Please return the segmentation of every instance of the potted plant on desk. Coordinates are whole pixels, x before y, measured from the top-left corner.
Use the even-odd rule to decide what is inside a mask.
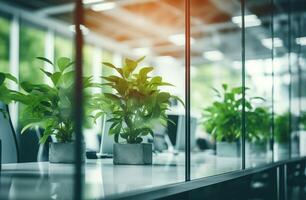
[[[246,155],[251,156],[266,156],[268,151],[269,144],[270,138],[270,133],[271,115],[266,107],[256,107],[255,110],[251,104],[251,109],[247,111],[246,112]]]
[[[153,69],[153,67],[140,67],[138,74],[135,71],[138,65],[144,58],[137,60],[125,59],[125,65],[121,68],[119,68],[110,63],[102,63],[107,67],[114,69],[118,74],[118,76],[112,75],[105,77],[101,77],[108,82],[100,85],[105,87],[105,85],[113,89],[116,93],[104,93],[95,95],[94,102],[94,107],[96,108],[97,112],[94,118],[96,119],[105,113],[110,119],[106,120],[111,123],[109,134],[114,136],[114,142],[115,140],[113,151],[114,156],[113,160],[114,164],[152,164],[152,144],[143,143],[143,137],[149,135],[153,136],[153,132],[152,127],[157,123],[162,123],[164,126],[169,120],[166,114],[166,110],[168,110],[170,105],[170,98],[175,98],[181,101],[178,97],[174,96],[167,92],[160,91],[160,86],[171,86],[171,84],[164,82],[160,76],[147,76]]]
[[[25,107],[24,111],[21,116],[26,125],[24,127],[21,132],[22,134],[29,128],[39,126],[44,130],[39,142],[44,144],[49,136],[55,136],[56,142],[51,142],[49,149],[49,161],[53,163],[71,163],[75,161],[74,132],[74,123],[72,115],[72,110],[74,87],[74,71],[72,68],[73,62],[68,58],[62,57],[57,60],[57,67],[49,60],[42,57],[37,58],[44,61],[52,65],[56,69],[54,73],[48,72],[42,69],[41,70],[47,77],[51,79],[52,84],[33,84],[29,82],[22,82],[20,85],[23,90],[21,98],[19,100]],[[91,77],[83,77],[83,87],[87,88],[92,86]],[[83,150],[82,157],[85,161],[85,144],[83,144]]]
[[[240,146],[242,114],[242,103],[243,99],[242,95],[243,89],[242,87],[236,87],[229,89],[227,84],[222,84],[223,91],[222,95],[217,89],[213,89],[217,94],[218,100],[214,101],[212,105],[204,109],[203,116],[204,121],[203,122],[204,129],[216,139],[216,151],[217,155],[221,156],[240,157]],[[252,98],[245,98],[245,105],[246,123],[249,123],[249,127],[250,131],[247,134],[247,141],[262,139],[260,138],[265,138],[263,131],[264,127],[259,128],[258,123],[265,119],[260,118],[267,115],[265,108],[259,107],[255,109],[252,105],[252,99],[263,99],[259,97],[254,97]]]

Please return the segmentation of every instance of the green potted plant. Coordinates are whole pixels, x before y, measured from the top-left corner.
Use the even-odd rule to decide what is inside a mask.
[[[20,133],[24,133],[29,128],[38,126],[44,130],[39,142],[41,143],[45,143],[49,136],[54,136],[56,142],[51,142],[49,145],[49,161],[53,163],[70,163],[74,162],[75,149],[74,144],[74,123],[72,115],[72,110],[74,87],[74,70],[72,67],[74,62],[70,59],[65,57],[59,58],[56,65],[46,58],[40,57],[37,58],[48,63],[54,67],[55,71],[52,73],[41,69],[46,76],[51,79],[52,83],[51,85],[42,83],[40,84],[33,84],[29,82],[25,82],[19,83],[22,89],[21,96],[18,101],[25,105],[24,111],[21,116],[26,125],[24,127]],[[84,89],[92,86],[91,77],[84,77],[83,85]],[[84,161],[85,159],[85,145],[83,142],[83,151],[82,155]]]
[[[161,91],[160,86],[171,86],[171,84],[164,82],[160,76],[147,76],[153,69],[153,67],[140,67],[137,73],[136,70],[137,66],[145,57],[137,60],[125,59],[125,63],[123,67],[119,68],[110,63],[102,63],[107,67],[114,69],[119,74],[102,77],[107,82],[100,85],[109,87],[113,89],[114,93],[108,93],[96,94],[94,100],[94,106],[97,112],[94,117],[96,119],[105,113],[109,118],[107,121],[111,123],[109,134],[114,136],[114,142],[115,140],[113,151],[114,156],[113,160],[114,164],[152,164],[152,144],[147,143],[143,143],[143,137],[149,135],[153,136],[153,127],[156,123],[160,123],[166,125],[169,120],[166,114],[166,110],[168,110],[170,105],[170,98],[175,98],[181,101],[178,97],[171,95],[170,93]]]
[[[229,89],[227,84],[222,84],[223,92],[222,94],[217,90],[213,88],[216,93],[217,99],[211,105],[204,109],[203,116],[203,126],[205,130],[215,138],[216,142],[216,150],[217,155],[222,156],[231,156],[236,157],[240,156],[240,144],[242,116],[242,97],[243,87],[236,87]],[[267,122],[265,122],[265,126],[258,126],[258,122],[259,123],[267,119],[269,115],[266,109],[262,107],[253,108],[252,103],[252,99],[263,99],[259,97],[253,97],[251,98],[245,98],[246,123],[248,125],[246,138],[248,142],[256,141],[257,142],[262,139],[266,139],[266,131],[267,127],[266,126]],[[246,90],[249,88],[245,88]]]
[[[265,107],[258,107],[254,108],[251,104],[251,106],[246,112],[246,140],[247,138],[246,147],[246,155],[249,157],[256,156],[266,156],[268,151],[270,135],[271,119],[271,115],[267,108]]]
[[[289,149],[290,135],[290,131],[289,124],[290,116],[289,112],[284,112],[286,113],[279,114],[275,116],[274,125],[274,138],[275,140],[274,147],[276,159],[278,159],[287,158],[289,155]]]

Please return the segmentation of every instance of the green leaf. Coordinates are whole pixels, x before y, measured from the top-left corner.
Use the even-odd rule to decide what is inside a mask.
[[[113,64],[107,62],[103,62],[103,66],[104,65],[111,68],[116,70],[123,78],[124,75],[122,69],[120,68],[115,67]]]
[[[29,123],[31,124],[27,124],[26,127],[25,125],[21,131],[21,134],[23,134],[26,130],[35,126],[39,124],[37,123]]]
[[[168,102],[170,97],[172,96],[168,93],[166,92],[162,92],[158,94],[157,99],[159,103]]]
[[[152,71],[153,71],[154,68],[152,67],[145,67],[141,69],[139,73],[141,78],[144,79],[146,79],[148,73]]]
[[[3,84],[6,77],[4,73],[0,73],[0,86]]]
[[[183,101],[177,96],[172,95],[171,98],[176,99],[178,101],[185,107],[185,105]]]
[[[227,90],[228,86],[227,84],[222,84],[222,88],[224,89],[225,92]]]
[[[72,65],[74,62],[71,62],[71,59],[66,57],[62,57],[58,59],[57,62],[58,68],[59,68],[61,72],[65,71],[68,67]]]
[[[18,82],[17,78],[8,73],[5,73],[5,77],[10,80],[16,83],[18,83]],[[0,83],[0,85],[1,85],[1,84]]]
[[[54,66],[54,64],[48,59],[44,57],[36,57],[37,59],[47,62],[52,65]]]
[[[135,62],[139,63],[142,62],[145,58],[145,56],[144,56],[140,58]]]
[[[49,77],[53,76],[51,75],[53,74],[41,68],[40,69],[41,71]]]
[[[104,93],[104,96],[107,98],[112,99],[110,100],[120,101],[120,97],[117,96],[113,94],[109,93]]]
[[[51,79],[54,85],[56,86],[58,83],[60,79],[62,74],[60,73],[62,72],[55,72],[55,73],[51,75]]]

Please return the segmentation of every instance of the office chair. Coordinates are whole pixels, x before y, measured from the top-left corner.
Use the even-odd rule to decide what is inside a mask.
[[[19,160],[18,153],[18,149],[16,136],[11,120],[9,113],[8,106],[1,102],[0,103],[0,109],[4,110],[7,113],[3,114],[4,113],[0,112],[0,139],[2,142],[2,152],[1,150],[2,158],[2,162],[0,163],[17,163]]]

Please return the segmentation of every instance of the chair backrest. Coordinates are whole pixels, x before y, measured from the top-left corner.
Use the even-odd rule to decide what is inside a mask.
[[[0,139],[2,142],[2,148],[1,152],[2,156],[2,163],[17,163],[18,161],[18,150],[17,141],[14,129],[12,125],[11,119],[9,113],[8,106],[0,102],[0,108],[8,113],[4,114],[0,111]]]

